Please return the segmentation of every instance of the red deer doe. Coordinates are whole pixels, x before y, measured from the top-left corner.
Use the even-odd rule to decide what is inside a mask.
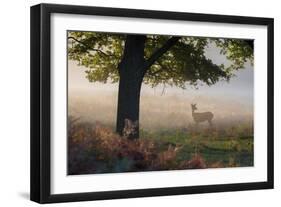
[[[138,120],[134,121],[133,121],[129,119],[125,119],[124,122],[125,120],[125,125],[123,129],[123,136],[126,138],[130,139],[136,135],[139,125],[139,124]]]
[[[196,104],[191,104],[192,112],[192,116],[197,126],[200,122],[208,121],[208,122],[210,126],[211,128],[212,126],[212,120],[214,116],[212,112],[195,112],[195,110],[197,110]]]

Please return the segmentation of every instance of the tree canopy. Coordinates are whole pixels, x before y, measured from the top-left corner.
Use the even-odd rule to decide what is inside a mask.
[[[210,86],[220,80],[229,80],[234,74],[236,70],[244,68],[245,63],[248,61],[253,65],[253,40],[230,39],[218,38],[194,37],[176,37],[161,35],[145,35],[144,57],[147,65],[147,69],[143,79],[143,83],[148,84],[154,87],[160,84],[165,84],[185,88],[187,84],[196,86],[200,81],[205,83]],[[86,67],[86,78],[91,82],[101,82],[105,83],[110,82],[114,83],[119,81],[119,77],[118,67],[123,55],[126,38],[125,34],[106,33],[96,32],[81,32],[73,31],[68,33],[68,55],[70,59],[78,61],[78,64]],[[220,49],[220,53],[226,57],[232,63],[229,65],[223,64],[219,65],[215,64],[212,60],[207,58],[205,54],[205,50],[211,43]],[[173,46],[164,52],[166,44],[173,42]]]

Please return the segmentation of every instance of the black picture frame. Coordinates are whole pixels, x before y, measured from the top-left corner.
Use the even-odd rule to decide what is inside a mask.
[[[274,20],[271,18],[267,18],[202,14],[144,10],[80,6],[47,4],[40,4],[31,7],[31,55],[30,59],[31,65],[31,150],[30,155],[31,159],[30,190],[30,200],[40,203],[47,203],[96,200],[156,196],[203,193],[247,190],[264,189],[272,189],[274,185],[274,167],[273,126],[274,117],[273,110],[273,97],[274,93],[273,84],[273,68]],[[267,87],[268,96],[267,102],[268,106],[267,111],[268,115],[267,120],[267,181],[263,182],[255,182],[231,184],[206,185],[200,186],[174,187],[115,191],[78,193],[64,194],[51,194],[50,173],[51,166],[50,153],[51,145],[50,140],[51,118],[50,109],[51,105],[50,64],[50,33],[51,29],[50,20],[51,13],[59,13],[106,16],[142,18],[201,22],[214,23],[225,23],[255,25],[260,25],[267,26],[267,61],[268,82]]]

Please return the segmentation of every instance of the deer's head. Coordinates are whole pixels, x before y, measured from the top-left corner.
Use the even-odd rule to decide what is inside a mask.
[[[191,104],[191,107],[193,111],[197,110],[196,104]]]
[[[134,136],[137,132],[139,125],[139,124],[138,120],[134,121],[133,121],[129,119],[125,119],[125,121],[124,119],[125,123],[123,131],[123,136],[127,138]]]

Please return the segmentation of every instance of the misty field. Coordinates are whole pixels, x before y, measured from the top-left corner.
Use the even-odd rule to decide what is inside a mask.
[[[117,92],[82,91],[71,90],[68,101],[68,174],[72,175],[79,174],[109,173],[143,171],[191,169],[237,167],[253,166],[254,161],[253,150],[253,112],[252,106],[225,97],[222,99],[205,96],[173,95],[165,95],[158,93],[142,93],[140,107],[140,138],[136,140],[128,140],[115,133]],[[202,123],[196,126],[192,118],[190,104],[195,102],[196,102],[200,111],[211,111],[214,115],[212,128],[206,123]]]

